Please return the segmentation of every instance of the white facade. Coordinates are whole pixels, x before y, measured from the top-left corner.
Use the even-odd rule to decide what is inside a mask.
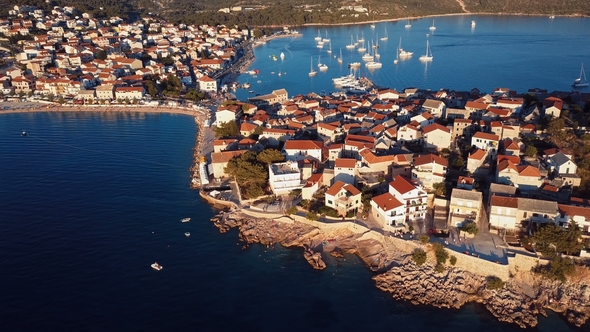
[[[303,185],[301,182],[301,174],[296,162],[285,162],[283,163],[274,163],[269,165],[269,184],[272,190],[275,195],[287,195],[291,190],[302,189]]]

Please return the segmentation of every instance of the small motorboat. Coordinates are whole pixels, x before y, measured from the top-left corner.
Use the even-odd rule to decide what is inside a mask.
[[[181,219],[181,222],[185,223],[186,222],[190,222],[191,218],[189,217],[190,218],[185,218]]]
[[[23,131],[21,135],[24,136],[28,136],[28,135],[26,131]]]
[[[155,270],[159,271],[163,269],[163,266],[162,266],[156,262],[155,261],[152,265],[151,263],[151,267]]]
[[[186,232],[184,233],[187,238],[190,237],[190,232]]]

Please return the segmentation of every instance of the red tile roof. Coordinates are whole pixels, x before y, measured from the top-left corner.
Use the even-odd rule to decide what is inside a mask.
[[[355,159],[341,158],[337,158],[335,161],[335,167],[342,168],[356,168],[356,161]]]
[[[518,198],[516,197],[505,197],[501,196],[493,195],[491,199],[491,205],[494,206],[507,207],[514,208],[518,208]]]
[[[284,149],[287,150],[309,150],[322,149],[323,145],[323,143],[319,141],[305,140],[288,140],[285,142]]]
[[[389,185],[400,194],[404,194],[413,190],[417,188],[416,187],[406,179],[400,175],[397,175]]]
[[[336,181],[325,193],[332,196],[336,196],[343,188],[345,190],[353,196],[361,194],[361,193],[358,189],[351,185],[343,182],[341,181]]]
[[[388,192],[378,196],[373,197],[372,199],[376,204],[378,207],[385,211],[387,211],[403,206],[403,204],[392,195]]]

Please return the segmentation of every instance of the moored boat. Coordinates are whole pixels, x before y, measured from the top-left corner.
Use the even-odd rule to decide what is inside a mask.
[[[163,266],[162,266],[156,262],[155,261],[152,265],[151,263],[151,267],[155,270],[159,271],[163,269]]]
[[[587,81],[584,69],[583,64],[582,64],[580,73],[579,78],[575,79],[573,83],[572,84],[573,87],[588,87],[589,85],[588,81]]]
[[[181,222],[186,223],[186,222],[190,222],[191,218],[189,217],[181,219]],[[247,82],[243,85],[244,87],[246,83],[247,85]]]
[[[190,237],[191,233],[190,235],[190,232],[186,232],[184,233],[186,237]]]

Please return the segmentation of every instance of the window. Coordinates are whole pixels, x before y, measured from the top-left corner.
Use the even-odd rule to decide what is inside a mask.
[[[333,204],[332,200],[327,200],[327,203],[331,205]]]

